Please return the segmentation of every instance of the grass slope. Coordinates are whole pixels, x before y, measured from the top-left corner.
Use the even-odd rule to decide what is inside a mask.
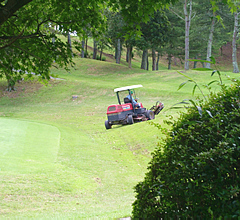
[[[151,154],[158,142],[158,137],[162,137],[158,130],[147,122],[138,123],[130,126],[115,126],[110,130],[105,130],[106,110],[107,106],[117,102],[113,89],[118,87],[141,83],[144,87],[137,90],[138,97],[145,107],[149,108],[158,100],[164,101],[165,109],[154,121],[161,124],[168,114],[177,117],[176,111],[168,110],[170,106],[191,96],[192,85],[186,85],[182,90],[177,91],[178,86],[187,79],[173,71],[160,71],[154,72],[137,69],[129,69],[123,65],[93,60],[76,58],[76,67],[68,73],[60,69],[51,70],[63,80],[52,80],[48,86],[39,87],[37,82],[23,82],[17,87],[22,89],[10,96],[5,95],[0,100],[0,123],[2,130],[0,134],[0,150],[1,154],[0,161],[1,166],[0,175],[0,218],[100,218],[119,218],[131,215],[131,205],[134,200],[133,187],[144,177]],[[197,80],[201,84],[211,81],[210,73],[202,73],[190,71],[187,74]],[[78,95],[78,99],[73,99],[71,95]],[[29,85],[38,90],[28,89]]]
[[[44,166],[45,165],[51,166],[56,161],[58,153],[60,141],[60,134],[59,130],[55,127],[48,125],[27,121],[23,121],[5,118],[0,118],[0,128],[1,126],[0,135],[0,151],[1,171],[13,171],[21,173],[37,172],[40,164]]]

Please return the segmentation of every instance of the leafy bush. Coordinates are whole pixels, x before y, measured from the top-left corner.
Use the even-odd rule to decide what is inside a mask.
[[[133,218],[150,218],[154,219],[187,218],[200,219],[223,218],[229,219],[236,218],[240,216],[240,126],[240,82],[236,81],[232,87],[222,86],[222,90],[217,94],[210,94],[208,101],[200,103],[201,113],[194,108],[188,108],[187,113],[181,113],[180,118],[174,122],[171,131],[167,136],[164,145],[155,150],[146,175],[144,181],[139,183],[135,188],[136,193],[136,200],[133,204]]]
[[[106,61],[106,57],[104,55],[102,58],[102,61]]]

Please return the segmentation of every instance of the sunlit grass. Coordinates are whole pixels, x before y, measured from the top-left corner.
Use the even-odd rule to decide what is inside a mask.
[[[23,91],[13,98],[5,96],[0,99],[0,122],[2,128],[0,132],[1,141],[0,152],[2,152],[0,159],[0,218],[7,218],[90,218],[119,218],[131,215],[131,205],[134,200],[134,194],[133,187],[143,178],[150,160],[152,151],[156,148],[159,138],[163,136],[156,127],[152,126],[147,122],[143,122],[127,126],[115,126],[110,130],[105,129],[104,122],[107,118],[106,113],[107,106],[118,102],[112,89],[119,87],[135,84],[142,84],[144,87],[136,90],[139,101],[149,109],[158,99],[164,103],[165,108],[156,118],[154,122],[162,124],[168,115],[178,118],[178,111],[170,109],[171,106],[188,98],[193,98],[191,94],[193,85],[187,83],[181,90],[177,90],[181,83],[187,80],[176,71],[163,70],[154,72],[142,70],[138,68],[129,69],[126,65],[121,65],[89,59],[74,58],[77,66],[69,72],[61,69],[52,69],[52,73],[56,74],[61,80],[51,80],[47,86],[43,85],[36,90]],[[211,77],[211,73],[188,71],[187,75],[197,81],[206,95],[209,91],[201,86],[219,77],[215,76]],[[22,82],[16,86],[25,85],[31,87],[27,82]],[[231,83],[227,79],[222,72],[224,82]],[[212,84],[213,90],[217,89],[218,85]],[[200,91],[195,90],[197,95],[201,95]],[[226,73],[232,77],[237,75]],[[73,98],[74,94],[78,98]]]

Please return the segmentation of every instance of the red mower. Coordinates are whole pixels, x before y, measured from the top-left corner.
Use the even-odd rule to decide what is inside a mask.
[[[142,103],[137,103],[137,101],[134,97],[135,97],[135,90],[133,89],[138,88],[143,86],[141,85],[134,85],[130,86],[124,87],[114,89],[114,93],[115,91],[117,96],[118,102],[119,104],[112,105],[108,106],[107,110],[107,114],[108,120],[105,121],[105,125],[106,129],[111,129],[112,125],[116,125],[123,124],[121,125],[132,124],[138,122],[150,120],[155,119],[155,115],[158,115],[160,112],[164,107],[163,103],[159,102],[159,101],[153,106],[148,111],[147,109],[143,107]]]

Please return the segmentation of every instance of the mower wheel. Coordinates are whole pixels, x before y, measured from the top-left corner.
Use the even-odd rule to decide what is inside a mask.
[[[111,129],[111,125],[109,123],[107,119],[105,122],[105,125],[106,129]]]
[[[134,123],[133,116],[132,115],[128,115],[127,122],[127,124],[133,124]]]
[[[148,120],[152,120],[155,119],[155,115],[153,111],[149,110],[147,110],[146,114],[146,118],[147,116]]]

